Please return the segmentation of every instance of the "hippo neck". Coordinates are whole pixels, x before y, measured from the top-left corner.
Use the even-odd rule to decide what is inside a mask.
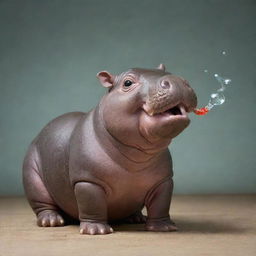
[[[113,136],[109,133],[105,126],[105,125],[101,109],[100,104],[94,109],[93,124],[96,137],[98,138],[98,142],[102,145],[106,152],[109,156],[111,158],[117,163],[121,166],[130,171],[138,171],[146,168],[153,165],[160,158],[161,154],[166,148],[154,151],[155,152],[149,152],[145,150],[135,147],[127,145],[118,140]]]

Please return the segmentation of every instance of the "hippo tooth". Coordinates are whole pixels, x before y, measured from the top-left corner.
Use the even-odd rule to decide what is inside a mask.
[[[182,114],[182,115],[186,115],[186,111],[184,107],[185,106],[180,105],[178,106]]]

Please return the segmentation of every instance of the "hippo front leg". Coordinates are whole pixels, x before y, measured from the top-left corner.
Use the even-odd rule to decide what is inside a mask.
[[[106,195],[104,190],[99,186],[95,184],[87,182],[78,182],[75,186],[75,193],[77,201],[79,213],[80,227],[80,234],[88,234],[92,235],[99,234],[105,234],[112,233],[113,229],[107,224],[107,210]]]
[[[147,209],[147,215],[148,217],[146,223],[146,230],[153,231],[159,231],[157,232],[166,231],[177,231],[177,228],[174,222],[170,219],[169,212],[173,188],[173,183],[172,178],[169,178],[169,179],[163,182],[153,189],[149,195],[147,196],[145,204]]]

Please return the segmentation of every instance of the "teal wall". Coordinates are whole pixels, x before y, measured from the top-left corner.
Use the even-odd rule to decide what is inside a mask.
[[[215,109],[205,117],[198,117],[191,114],[192,123],[186,131],[174,140],[170,147],[174,158],[175,186],[175,193],[256,193],[256,163],[255,148],[256,58],[256,0],[201,0],[148,0],[144,1],[126,0],[107,1],[51,0],[0,0],[0,165],[0,194],[23,194],[21,179],[21,165],[27,146],[45,124],[54,117],[70,111],[85,111],[95,106],[105,91],[96,80],[96,72],[106,69],[113,73],[118,73],[132,67],[141,67],[152,68],[161,63],[165,63],[169,71],[187,78],[198,95],[200,107],[208,102],[209,95],[220,86],[212,78],[213,73],[218,73],[231,78],[233,82],[226,94],[227,99],[225,104]],[[227,52],[226,57],[221,54],[222,50]],[[204,68],[210,72],[204,73]]]

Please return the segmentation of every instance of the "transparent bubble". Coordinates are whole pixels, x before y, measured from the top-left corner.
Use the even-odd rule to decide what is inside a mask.
[[[213,105],[222,105],[225,101],[225,96],[221,93],[213,93],[212,95],[211,93],[211,98],[209,102]]]
[[[227,85],[231,83],[231,79],[227,78],[224,78],[218,75],[219,74],[214,74],[214,76],[217,80],[219,82],[222,84],[223,84]]]
[[[226,55],[226,51],[222,51],[222,55]]]
[[[231,79],[226,78],[225,80],[224,78],[224,84],[227,85],[231,83]]]
[[[208,73],[208,70],[206,69],[203,71],[206,73]]]
[[[217,92],[222,92],[226,90],[224,89],[226,88],[222,87],[218,89]]]
[[[210,110],[215,106],[209,102],[206,107],[209,111]]]
[[[225,87],[231,83],[231,79],[227,78],[224,78],[218,75],[219,74],[214,74],[214,76],[219,83],[221,84],[221,88],[216,91],[221,92],[222,92],[227,88]]]

